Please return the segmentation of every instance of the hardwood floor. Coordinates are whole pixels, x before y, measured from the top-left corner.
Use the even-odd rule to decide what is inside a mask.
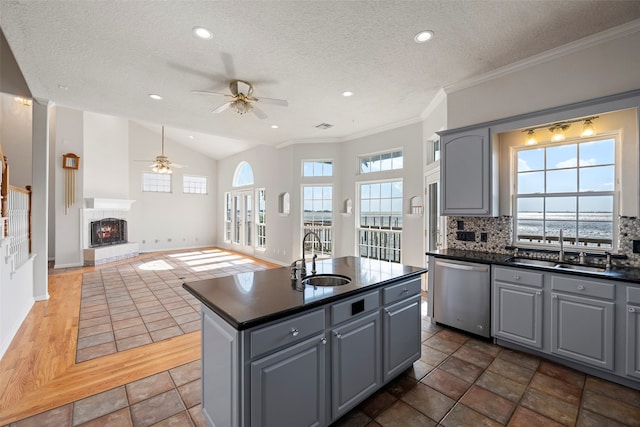
[[[159,342],[76,364],[75,360],[79,318],[79,308],[83,273],[116,264],[112,263],[104,266],[82,268],[49,275],[49,300],[36,302],[0,363],[0,425],[4,425],[53,408],[69,403],[195,360],[200,359],[200,332],[194,332]],[[256,260],[270,267],[275,265]],[[152,255],[146,254],[142,258]]]

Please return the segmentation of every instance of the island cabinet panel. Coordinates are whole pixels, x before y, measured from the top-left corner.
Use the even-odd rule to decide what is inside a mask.
[[[640,379],[640,287],[634,287],[628,286],[627,291],[626,320],[626,336],[627,340],[626,353],[626,375]]]
[[[441,215],[446,216],[456,215],[473,216],[489,216],[496,215],[497,205],[494,193],[497,182],[497,174],[493,169],[494,154],[490,138],[489,128],[485,127],[457,132],[442,134],[441,139],[441,148],[442,152],[441,163]]]
[[[312,426],[325,426],[326,348],[326,340],[323,333],[305,341],[294,345],[273,354],[259,359],[251,363],[251,427]]]
[[[239,357],[239,337],[240,333],[206,307],[202,305],[202,336],[201,361],[202,377],[210,380],[202,382],[202,410],[208,426],[240,426],[239,411],[240,392],[239,375],[240,370]]]
[[[421,356],[421,342],[419,338],[421,334],[421,298],[419,294],[396,303],[383,307],[383,381],[386,382],[396,376],[409,367]]]
[[[333,328],[331,332],[332,370],[331,378],[333,399],[332,406],[332,418],[336,419],[346,413],[362,400],[381,386],[381,337],[380,314],[378,309],[374,313],[344,323]]]
[[[516,269],[499,268],[495,267],[493,273],[492,296],[493,300],[492,321],[492,334],[496,337],[507,339],[514,342],[539,349],[543,346],[542,336],[543,318],[543,274],[533,273]]]
[[[589,365],[613,371],[614,367],[615,311],[615,302],[609,300],[614,299],[615,291],[614,285],[591,280],[585,280],[579,277],[557,276],[551,276],[551,353],[559,355]]]

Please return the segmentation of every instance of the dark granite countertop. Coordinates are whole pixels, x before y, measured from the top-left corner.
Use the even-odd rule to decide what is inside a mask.
[[[240,273],[236,275],[185,283],[183,287],[197,298],[205,305],[223,318],[236,329],[242,330],[297,313],[385,285],[425,273],[427,269],[351,256],[317,261],[317,274],[337,274],[349,277],[353,280],[349,284],[332,287],[306,287],[302,292],[292,288],[290,267],[283,267],[253,272]],[[307,268],[311,269],[311,263],[307,263]]]
[[[466,250],[454,249],[441,249],[443,250],[430,251],[426,252],[426,255],[453,260],[492,264],[537,270],[551,271],[557,273],[573,274],[575,275],[637,283],[640,283],[640,269],[627,267],[613,267],[602,272],[597,272],[573,270],[561,269],[554,267],[521,264],[507,261],[513,256],[509,254],[505,254]]]

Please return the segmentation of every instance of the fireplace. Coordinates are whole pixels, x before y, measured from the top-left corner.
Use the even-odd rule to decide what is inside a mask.
[[[90,248],[94,248],[99,247],[127,243],[127,224],[126,220],[114,218],[104,218],[90,223]]]

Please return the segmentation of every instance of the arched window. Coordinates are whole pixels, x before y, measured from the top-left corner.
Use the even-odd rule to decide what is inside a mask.
[[[252,168],[248,162],[242,161],[238,166],[235,172],[233,182],[233,186],[236,187],[245,186],[254,184],[254,177],[253,173]]]

